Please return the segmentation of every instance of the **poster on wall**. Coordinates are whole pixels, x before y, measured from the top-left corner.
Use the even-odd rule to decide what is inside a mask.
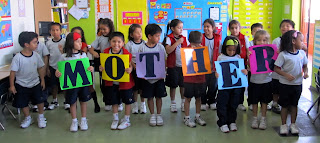
[[[266,30],[270,35],[271,37],[272,31],[272,14],[273,0],[234,0],[233,18],[241,23],[241,33],[247,36],[249,38],[250,42],[253,38],[251,34],[251,25],[255,23],[260,23],[264,26],[264,30]]]
[[[315,23],[314,40],[314,47],[313,54],[312,71],[312,86],[316,88],[315,79],[315,75],[320,77],[320,21],[318,20],[316,20]]]
[[[149,23],[155,23],[159,25],[162,29],[164,34],[166,31],[166,27],[169,21],[175,19],[180,19],[184,24],[183,29],[186,30],[186,37],[193,29],[198,31],[203,32],[203,21],[208,18],[212,18],[216,23],[217,33],[221,34],[223,40],[227,36],[228,16],[228,0],[209,0],[211,1],[203,0],[196,0],[182,1],[160,0],[148,0],[149,16]],[[163,39],[164,35],[162,35],[160,41]]]
[[[113,0],[96,0],[95,9],[96,23],[98,23],[98,20],[101,18],[108,18],[112,20],[114,20],[114,11],[113,6],[114,8],[114,4]],[[96,29],[98,28],[96,24]]]
[[[0,0],[0,49],[1,49],[13,46],[12,31],[11,13],[10,2],[10,0]]]

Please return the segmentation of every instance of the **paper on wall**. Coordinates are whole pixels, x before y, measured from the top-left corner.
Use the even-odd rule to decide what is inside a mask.
[[[82,17],[84,14],[84,12],[76,6],[74,4],[69,10],[68,12],[76,19],[79,21]]]

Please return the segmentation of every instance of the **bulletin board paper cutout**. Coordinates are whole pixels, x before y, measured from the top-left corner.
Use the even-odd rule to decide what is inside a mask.
[[[312,63],[312,75],[311,73],[312,77],[311,79],[312,81],[312,87],[316,88],[315,75],[315,74],[318,75],[320,70],[320,20],[316,20],[315,22],[314,41],[314,47]]]
[[[80,59],[64,61],[59,61],[58,64],[58,69],[61,73],[61,77],[59,78],[61,91],[62,90],[64,90],[76,88],[88,86],[93,84],[92,81],[92,74],[91,72],[87,70],[90,65],[89,60],[89,58],[82,58]]]
[[[278,56],[277,47],[275,44],[266,44],[264,45],[258,45],[250,47],[249,46],[249,51],[253,52],[252,53],[249,58],[250,58],[250,69],[252,74],[257,74],[268,73],[273,72],[274,63],[276,60]],[[265,58],[268,58],[269,56],[269,59],[274,59],[269,61],[271,62],[265,60]],[[257,48],[264,49],[262,50],[254,50]],[[270,50],[267,51],[266,48],[273,49],[272,51]],[[261,55],[263,54],[263,58],[262,59],[260,55]],[[263,66],[262,62],[266,64]],[[258,57],[257,54],[259,54]],[[260,53],[256,53],[257,52],[258,52]],[[259,57],[261,58],[256,58]],[[261,61],[256,61],[259,60]],[[263,68],[264,67],[266,68]]]
[[[246,75],[241,72],[242,69],[246,69],[244,67],[244,61],[243,59],[239,59],[237,60],[218,61],[215,61],[216,72],[219,74],[218,81],[218,88],[219,90],[236,88],[247,87],[248,85],[248,81]],[[224,69],[227,71],[222,71],[222,69]],[[224,75],[223,72],[227,74],[228,75]],[[236,74],[236,76],[234,75],[230,75],[232,74]],[[230,64],[233,63],[235,64]],[[224,66],[226,67],[221,67]]]
[[[125,25],[137,24],[141,25],[142,23],[143,12],[142,11],[138,11],[134,12],[135,11],[132,11],[128,12],[122,12],[122,19],[123,17],[122,24]]]
[[[5,17],[11,17],[11,3],[10,1],[12,0],[1,0],[0,3],[0,17],[4,18]]]
[[[205,47],[185,48],[181,48],[181,58],[182,66],[183,76],[188,76],[201,75],[213,73],[211,71],[211,67],[208,49],[208,47],[204,46]],[[198,59],[195,58],[200,58]],[[198,51],[198,55],[197,53]]]
[[[136,69],[137,77],[145,79],[162,79],[166,77],[165,64],[165,59],[164,52],[160,51],[161,52],[151,52],[137,53],[136,60]],[[147,57],[146,53],[147,54],[152,55]]]
[[[95,17],[96,29],[98,29],[98,25],[97,24],[99,19],[102,18],[108,18],[112,20],[113,22],[114,20],[114,1],[112,0],[96,0],[95,7]]]
[[[127,54],[123,55],[115,54],[110,54],[100,53],[100,58],[101,66],[105,69],[102,73],[102,79],[109,81],[124,82],[129,82],[130,80],[130,75],[126,72],[125,71],[126,68],[129,68],[129,55]]]

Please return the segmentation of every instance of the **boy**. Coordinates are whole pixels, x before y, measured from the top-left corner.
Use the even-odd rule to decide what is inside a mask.
[[[164,79],[150,79],[148,80],[142,79],[142,97],[148,99],[148,107],[150,111],[151,115],[151,117],[149,121],[149,125],[152,126],[162,126],[163,124],[163,120],[161,114],[162,102],[162,98],[166,96]],[[160,37],[162,32],[161,28],[156,24],[148,24],[145,29],[145,34],[148,39],[147,43],[139,48],[139,53],[144,52],[163,52],[165,56],[164,58],[166,58],[166,51],[163,45],[159,44]],[[154,110],[154,99],[152,98],[156,98],[157,115],[155,115]]]
[[[52,89],[53,100],[47,109],[52,110],[55,108],[59,106],[59,104],[57,98],[59,82],[58,78],[55,75],[54,77],[55,72],[57,69],[57,62],[58,62],[60,58],[62,53],[63,53],[63,49],[65,44],[65,39],[61,38],[61,25],[58,23],[52,23],[49,30],[51,35],[53,38],[48,40],[48,41],[46,44],[47,47],[49,52],[49,65],[47,69],[47,74],[50,79],[49,78],[50,84],[50,86]],[[65,104],[65,109],[69,109],[70,107],[70,105],[69,104]]]
[[[19,53],[15,55],[12,61],[11,67],[10,78],[9,76],[10,84],[10,90],[14,95],[13,106],[17,108],[22,108],[23,113],[25,117],[23,121],[20,126],[21,128],[25,128],[29,127],[32,122],[32,119],[29,112],[29,106],[28,106],[30,99],[33,104],[37,104],[39,111],[39,115],[37,120],[39,128],[46,128],[46,118],[44,118],[44,112],[43,107],[44,107],[42,95],[42,90],[45,89],[44,72],[44,64],[41,57],[38,53],[34,52],[38,45],[38,35],[33,32],[22,32],[19,36],[19,43],[23,50]],[[39,75],[40,77],[41,80],[39,80]]]

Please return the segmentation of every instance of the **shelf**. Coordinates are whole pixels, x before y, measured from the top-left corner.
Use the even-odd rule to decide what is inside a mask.
[[[66,25],[70,23],[68,22],[64,23],[59,23],[62,25]]]
[[[51,9],[62,8],[69,8],[67,6],[65,7],[61,6],[63,7],[51,7]]]

